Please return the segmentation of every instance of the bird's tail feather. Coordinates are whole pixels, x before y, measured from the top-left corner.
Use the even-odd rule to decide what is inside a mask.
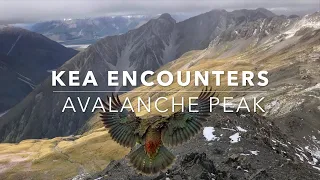
[[[145,152],[144,147],[145,146],[141,146],[133,152],[128,156],[130,162],[133,166],[135,168],[139,171],[145,174],[154,174],[164,170],[171,166],[175,159],[175,157],[166,147],[162,146],[161,145],[156,156],[154,157],[149,157],[147,153]]]

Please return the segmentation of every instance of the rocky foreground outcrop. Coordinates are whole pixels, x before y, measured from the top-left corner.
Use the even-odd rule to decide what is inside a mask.
[[[203,134],[199,134],[190,141],[182,145],[171,149],[177,157],[175,164],[166,172],[163,172],[154,176],[146,176],[136,173],[132,168],[127,165],[127,160],[123,159],[118,161],[113,161],[107,166],[105,170],[94,175],[82,174],[73,178],[76,179],[146,179],[172,179],[176,180],[183,179],[278,179],[306,179],[315,180],[320,178],[320,165],[318,160],[317,153],[304,144],[299,144],[295,139],[282,134],[278,128],[274,126],[272,120],[267,119],[256,114],[252,114],[244,112],[234,113],[224,113],[222,107],[218,107],[205,124]]]

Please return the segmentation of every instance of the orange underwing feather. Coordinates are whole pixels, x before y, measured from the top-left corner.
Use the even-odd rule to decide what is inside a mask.
[[[162,143],[161,140],[161,131],[153,129],[149,129],[149,130],[146,134],[145,146],[145,150],[149,156],[151,158],[157,155],[158,150]]]

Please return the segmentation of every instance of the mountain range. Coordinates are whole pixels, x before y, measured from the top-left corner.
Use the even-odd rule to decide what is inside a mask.
[[[153,101],[156,97],[163,96],[168,98],[195,95],[199,94],[181,92],[182,88],[175,83],[165,88],[156,84],[152,87],[107,87],[106,75],[109,70],[141,72],[147,70],[161,71],[168,70],[174,73],[178,70],[199,71],[224,70],[251,71],[256,72],[267,69],[269,82],[267,87],[215,87],[216,91],[232,91],[219,94],[222,96],[234,96],[234,105],[244,96],[249,99],[253,97],[267,97],[262,104],[267,113],[258,112],[265,117],[252,113],[222,113],[221,108],[214,112],[206,126],[215,127],[220,134],[216,134],[214,142],[205,142],[200,135],[193,141],[174,151],[179,157],[176,165],[165,174],[161,174],[154,179],[194,176],[199,172],[208,178],[225,178],[245,177],[253,179],[277,178],[287,176],[309,177],[316,180],[320,159],[319,133],[320,101],[319,71],[320,65],[320,16],[319,12],[301,17],[295,16],[279,16],[265,9],[260,8],[255,10],[237,10],[230,12],[223,10],[214,10],[177,23],[169,14],[164,14],[124,34],[104,37],[60,66],[57,71],[79,70],[81,80],[89,69],[93,71],[100,87],[52,87],[50,77],[37,86],[27,97],[0,118],[0,141],[5,142],[19,142],[15,144],[0,144],[0,155],[4,160],[4,171],[8,170],[4,177],[24,177],[21,173],[5,167],[18,167],[26,170],[25,174],[31,172],[30,176],[41,177],[46,172],[45,176],[59,179],[68,178],[81,179],[118,177],[138,179],[142,176],[129,170],[124,159],[118,160],[127,154],[129,150],[118,146],[113,142],[100,121],[98,113],[75,113],[71,111],[60,113],[68,96],[76,101],[77,97],[85,98],[105,97],[106,93],[55,93],[52,91],[76,91],[95,90],[108,91],[131,90],[119,98],[129,97],[135,105],[139,95],[143,100],[150,96]],[[230,142],[230,138],[235,133],[241,136],[240,144]],[[183,91],[201,90],[191,86],[184,87]],[[156,112],[151,110],[151,113],[141,112],[138,116],[149,115]],[[160,108],[168,107],[169,103],[161,103]],[[6,163],[7,156],[15,160]],[[208,166],[216,171],[208,172]],[[67,82],[68,76],[61,78]],[[221,82],[227,82],[224,77]],[[110,166],[104,167],[111,161]],[[39,140],[25,140],[34,138]],[[171,91],[166,93],[161,91]],[[93,175],[97,171],[101,171]]]
[[[125,33],[129,30],[133,29],[140,26],[145,23],[153,17],[146,15],[132,15],[130,16],[122,16],[102,17],[82,19],[68,19],[60,20],[48,21],[37,23],[31,26],[29,30],[42,34],[51,39],[66,44],[90,44],[105,36],[116,35]]]
[[[80,70],[80,80],[88,70],[94,70],[96,80],[101,83],[97,90],[128,90],[129,87],[125,87],[120,86],[116,89],[112,89],[102,82],[106,82],[105,75],[108,70],[129,71],[137,70],[140,73],[146,70],[155,70],[185,53],[191,50],[197,50],[207,48],[210,43],[230,27],[240,27],[252,24],[259,19],[271,18],[276,15],[265,9],[258,9],[256,10],[244,10],[229,12],[222,10],[214,10],[194,17],[178,23],[168,14],[162,14],[158,19],[152,19],[147,23],[136,29],[132,30],[125,34],[105,37],[71,59],[59,68],[59,70]],[[7,131],[0,132],[0,140],[8,142],[14,142],[29,138],[34,138],[53,137],[72,134],[82,127],[87,120],[91,115],[91,113],[77,113],[71,112],[63,113],[59,112],[68,96],[75,98],[80,95],[83,98],[90,97],[93,99],[99,96],[104,97],[105,93],[88,93],[84,94],[74,93],[70,94],[62,93],[53,93],[53,90],[89,90],[93,87],[51,87],[51,80],[47,79],[16,107],[16,111],[12,111],[4,116],[0,121],[0,128],[6,127]],[[34,128],[36,124],[39,128]]]
[[[49,71],[59,67],[78,52],[74,50],[66,48],[58,43],[51,40],[42,35],[19,28],[11,27],[5,27],[0,29],[0,84],[2,85],[0,89],[0,112],[7,111],[19,102],[39,84],[50,75]]]
[[[107,16],[91,18],[79,19],[74,19],[66,18],[62,20],[58,20],[46,21],[32,24],[18,25],[19,26],[25,27],[29,30],[42,34],[47,37],[55,41],[62,43],[67,46],[76,45],[91,44],[106,36],[111,36],[116,35],[123,34],[131,30],[139,27],[147,22],[151,19],[159,17],[159,15],[127,15],[125,16]],[[190,15],[181,13],[173,14],[174,19],[180,21],[190,17]]]
[[[266,41],[276,38],[281,38],[268,44],[269,47],[274,43],[280,43],[288,38],[289,42],[298,31],[300,27],[310,27],[312,29],[318,20],[310,21],[311,17],[305,18],[278,16],[265,9],[257,9],[255,10],[238,10],[230,12],[223,10],[214,10],[194,17],[178,23],[168,14],[163,14],[157,19],[153,19],[140,27],[122,35],[112,36],[105,37],[71,59],[59,68],[59,71],[64,70],[68,71],[73,70],[79,70],[81,80],[87,71],[92,70],[95,72],[95,78],[101,84],[94,90],[129,90],[133,88],[120,86],[115,89],[107,86],[105,75],[108,70],[129,71],[135,70],[139,73],[146,70],[156,70],[171,61],[176,59],[186,52],[193,50],[200,50],[210,47],[213,51],[207,51],[203,53],[195,59],[190,60],[181,68],[192,67],[198,60],[202,59],[211,54],[221,57],[229,57],[233,55],[241,53],[251,47],[257,47],[255,50]],[[16,142],[24,139],[63,136],[75,133],[83,126],[92,114],[91,112],[83,113],[78,113],[70,112],[60,113],[68,96],[75,100],[76,97],[87,98],[104,97],[105,93],[53,93],[53,91],[70,90],[74,91],[87,90],[92,90],[93,87],[51,87],[51,80],[49,77],[10,112],[3,116],[0,122],[0,127],[7,130],[0,133],[0,140],[7,142]],[[69,77],[66,76],[62,78],[66,82]],[[318,13],[312,16],[318,19]],[[89,107],[94,103],[90,102]],[[234,60],[234,63],[239,62]]]

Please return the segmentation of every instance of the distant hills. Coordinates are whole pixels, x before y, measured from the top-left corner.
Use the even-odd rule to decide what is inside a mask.
[[[42,34],[51,39],[58,42],[62,43],[66,45],[74,45],[91,44],[104,37],[109,36],[123,34],[131,30],[139,27],[147,22],[151,19],[159,17],[161,15],[127,15],[125,16],[107,16],[91,18],[79,19],[72,19],[66,18],[62,20],[58,20],[46,21],[33,24],[28,24],[23,26],[32,31]],[[186,19],[190,17],[190,15],[181,13],[179,14],[174,14],[173,17],[178,21]]]
[[[138,27],[145,23],[153,17],[145,15],[136,15],[134,16],[124,16],[102,17],[82,19],[72,19],[56,20],[37,23],[31,26],[30,30],[44,35],[49,38],[56,41],[61,42],[65,44],[90,44],[105,36],[116,35],[126,33],[127,31]]]
[[[8,110],[20,101],[40,83],[51,74],[48,72],[59,67],[78,52],[74,50],[66,48],[58,43],[51,40],[42,35],[19,28],[11,27],[5,27],[0,29],[0,85],[1,83],[0,92],[0,111],[1,113]]]

